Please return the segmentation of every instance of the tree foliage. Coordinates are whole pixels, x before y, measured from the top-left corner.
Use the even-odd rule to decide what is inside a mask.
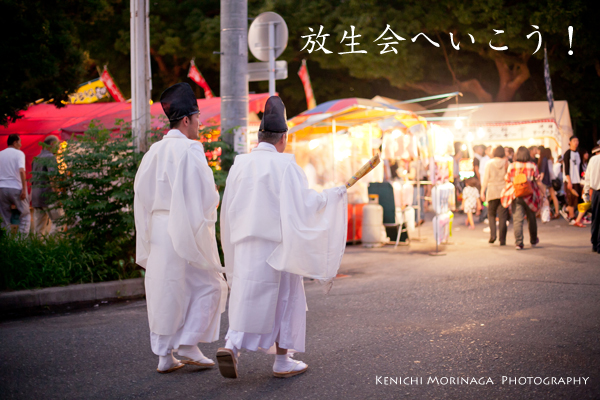
[[[107,0],[88,0],[84,1],[70,0],[0,0],[0,51],[2,58],[0,65],[0,124],[5,124],[18,118],[18,112],[26,108],[28,104],[41,98],[52,101],[56,106],[62,106],[62,101],[67,100],[68,94],[73,92],[85,77],[85,53],[80,44],[80,36],[82,26],[89,28],[94,26],[97,18],[111,11]]]
[[[277,81],[277,90],[287,104],[289,116],[305,111],[306,103],[301,82],[296,73],[303,58],[307,60],[317,102],[346,97],[371,97],[378,94],[403,99],[457,90],[465,93],[464,101],[544,100],[543,48],[533,55],[538,37],[525,38],[538,27],[549,53],[555,98],[569,100],[574,121],[585,125],[600,120],[600,112],[595,105],[600,99],[600,32],[596,26],[595,2],[591,0],[483,0],[475,2],[459,2],[451,0],[272,0],[248,0],[248,16],[252,18],[265,11],[273,11],[282,15],[287,22],[290,34],[287,48],[280,58],[289,62],[289,79]],[[192,57],[215,94],[219,93],[219,56],[212,53],[220,51],[220,1],[179,0],[175,2],[150,2],[150,41],[153,78],[153,99],[157,100],[163,90],[175,82],[186,81],[192,85],[198,98],[204,91],[186,77]],[[76,47],[86,51],[87,80],[97,77],[96,67],[107,65],[126,97],[130,92],[129,45],[129,0],[90,0],[78,3],[80,7],[100,4],[104,11],[96,13],[90,24],[79,24],[83,18],[71,16]],[[318,30],[320,24],[329,35],[326,45],[334,54],[301,51],[306,41],[300,37],[309,34],[308,27]],[[373,42],[388,25],[406,40],[395,46],[398,53],[379,54],[382,48]],[[369,53],[338,55],[345,48],[341,42],[344,31],[350,32],[351,24],[361,36],[357,41]],[[252,82],[250,91],[267,91],[267,82]],[[422,32],[441,46],[436,48],[421,36],[413,43],[412,38]],[[574,26],[573,46],[569,46],[567,26]],[[56,10],[72,8],[73,0],[57,4]],[[494,46],[508,45],[508,51],[494,51],[489,47],[490,40]],[[460,45],[460,51],[451,46],[450,32]],[[2,0],[12,4],[23,3],[16,0]],[[476,43],[471,43],[468,33],[474,36]],[[495,36],[494,29],[505,31]],[[572,48],[574,56],[566,54]]]

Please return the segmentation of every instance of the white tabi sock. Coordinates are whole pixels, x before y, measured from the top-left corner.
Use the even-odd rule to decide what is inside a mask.
[[[179,364],[179,360],[177,360],[173,355],[171,350],[167,356],[159,356],[159,359],[158,370],[163,371],[165,371]]]
[[[235,357],[237,358],[239,355],[239,351],[233,344],[230,339],[227,339],[225,346],[226,349],[229,349],[233,351]]]
[[[280,373],[290,372],[296,370],[301,370],[306,368],[306,364],[300,361],[293,360],[288,353],[284,355],[275,355],[275,361],[273,367],[273,371]]]
[[[201,361],[206,359],[206,362],[213,362],[210,359],[206,358],[197,346],[198,345],[180,345],[177,351],[178,355],[188,358],[194,361]]]

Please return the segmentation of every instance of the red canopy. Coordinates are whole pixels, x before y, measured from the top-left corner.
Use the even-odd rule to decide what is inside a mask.
[[[19,134],[22,142],[22,150],[26,156],[26,168],[29,173],[33,158],[39,154],[41,150],[39,143],[44,140],[46,136],[53,134],[62,139],[68,139],[74,134],[84,133],[92,120],[97,121],[106,128],[112,129],[116,127],[115,122],[119,118],[127,122],[131,122],[131,103],[119,102],[112,103],[82,104],[71,104],[59,109],[52,105],[42,104],[32,106],[27,110],[22,112],[23,117],[7,127],[0,126],[0,151],[6,148],[7,136],[11,134]],[[220,110],[221,104],[220,97],[197,100],[200,111],[200,123],[207,126],[220,125]],[[249,112],[262,112],[269,94],[249,94]],[[164,126],[166,119],[160,103],[155,103],[150,107],[152,116],[151,123],[153,128]]]

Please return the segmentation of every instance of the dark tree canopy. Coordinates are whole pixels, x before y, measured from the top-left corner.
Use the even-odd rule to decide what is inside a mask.
[[[53,99],[53,105],[62,106],[61,101],[67,100],[68,93],[72,93],[84,79],[86,55],[79,42],[79,33],[82,26],[92,27],[98,17],[109,11],[110,7],[105,0],[88,0],[84,1],[70,0],[1,0],[0,5],[0,33],[2,37],[0,44],[0,52],[2,59],[0,66],[0,125],[16,119],[18,112],[37,99]]]
[[[485,0],[474,2],[450,0],[248,0],[248,16],[252,18],[265,11],[274,11],[282,15],[288,24],[290,35],[287,49],[280,58],[289,64],[288,80],[277,81],[277,90],[286,103],[289,115],[295,115],[307,108],[302,85],[296,73],[302,60],[306,58],[317,103],[341,97],[371,97],[378,94],[403,99],[458,90],[465,94],[465,102],[546,100],[543,76],[543,45],[548,47],[555,98],[568,100],[577,129],[589,129],[600,120],[600,112],[596,106],[600,101],[600,31],[596,25],[596,2],[591,0]],[[73,77],[82,69],[88,72],[77,83],[97,77],[97,68],[107,64],[126,98],[130,93],[129,44],[129,0],[99,0],[54,2],[1,0],[12,7],[38,3],[50,10],[22,18],[43,20],[50,26],[57,25],[72,34],[61,40],[74,44],[51,52],[36,50],[37,65],[50,63],[53,68],[18,68],[2,76],[21,77],[28,74],[42,81],[50,70],[56,78],[44,80],[51,89],[11,91],[16,95],[2,96],[2,111],[8,108],[7,97],[13,106],[42,98],[56,97],[55,92],[74,89]],[[150,40],[154,100],[169,85],[182,81],[190,83],[200,98],[204,91],[186,77],[192,57],[215,94],[219,93],[219,55],[212,54],[219,51],[220,2],[216,0],[199,1],[195,0],[161,1],[150,1]],[[333,54],[302,51],[309,26],[317,31],[320,24],[329,35],[325,45]],[[395,46],[398,53],[378,54],[383,47],[373,42],[384,31],[388,23],[396,34],[406,39]],[[350,25],[355,25],[361,47],[369,53],[339,55],[345,48],[341,42],[344,31],[350,32]],[[37,23],[26,25],[27,29],[14,35],[17,39],[7,51],[15,54],[26,36],[41,31]],[[527,35],[536,30],[532,25],[538,25],[543,40],[542,48],[532,56],[537,44],[537,34],[527,40]],[[250,91],[267,91],[267,82],[250,83]],[[91,19],[82,17],[74,11],[82,7],[88,16],[93,8],[100,9]],[[413,43],[410,39],[422,32],[441,46],[437,48],[421,36]],[[491,39],[494,46],[508,45],[508,51],[494,51],[488,46]],[[573,46],[569,46],[567,28],[574,26]],[[83,64],[64,62],[80,56],[84,50]],[[451,46],[450,32],[456,43],[460,41],[460,51]],[[31,79],[17,78],[18,82],[31,82]],[[502,34],[494,35],[494,29],[503,30]],[[572,48],[574,56],[566,54]],[[29,65],[21,61],[15,65]],[[475,43],[467,35],[473,35]]]

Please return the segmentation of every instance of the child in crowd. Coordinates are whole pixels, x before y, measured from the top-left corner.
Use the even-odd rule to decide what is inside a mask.
[[[473,214],[477,213],[477,216],[482,208],[479,191],[477,188],[479,182],[477,178],[472,177],[466,180],[466,187],[464,188],[462,193],[463,197],[463,210],[467,215],[467,219],[465,224],[469,226],[469,229],[474,229],[474,225]]]

